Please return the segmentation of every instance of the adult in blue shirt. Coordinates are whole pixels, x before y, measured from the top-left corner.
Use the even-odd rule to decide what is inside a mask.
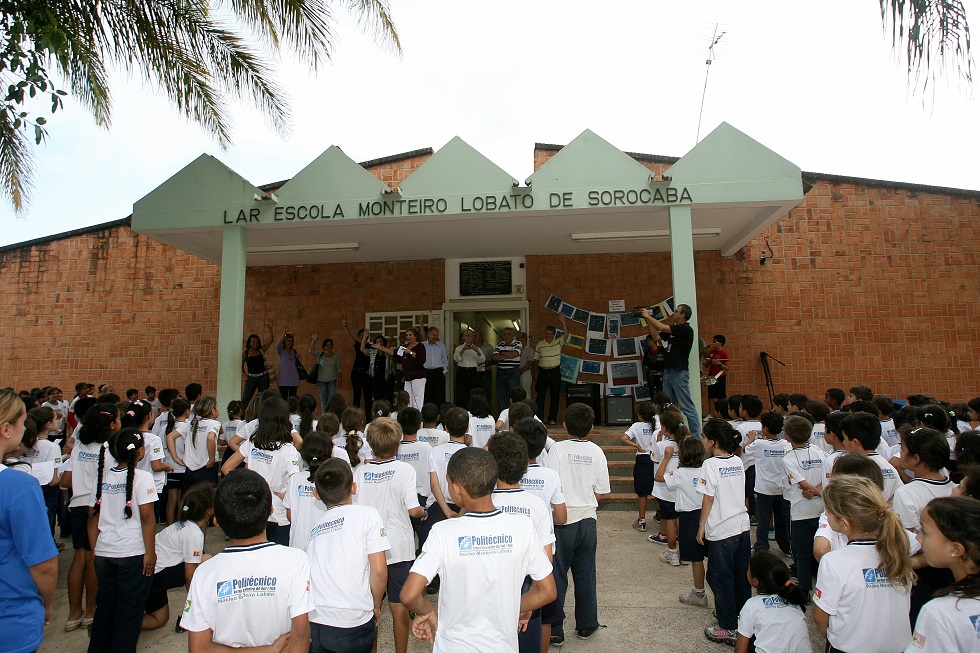
[[[58,553],[50,534],[44,501],[39,483],[33,476],[0,464],[0,631],[3,635],[3,650],[12,653],[29,653],[38,649],[42,643],[44,628],[50,620],[58,567]],[[3,460],[18,448],[24,435],[26,411],[23,401],[11,390],[0,390],[0,452]]]
[[[426,339],[422,342],[426,351],[425,372],[426,384],[424,394],[424,403],[434,403],[438,406],[446,401],[446,379],[449,369],[449,362],[448,355],[445,345],[439,340],[440,332],[438,328],[424,326],[422,316],[420,316],[418,322],[419,329]]]

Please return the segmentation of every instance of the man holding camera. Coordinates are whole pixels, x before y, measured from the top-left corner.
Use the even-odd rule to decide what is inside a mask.
[[[694,342],[694,331],[688,322],[692,316],[692,309],[687,304],[678,304],[673,314],[666,318],[667,323],[654,319],[647,308],[641,309],[641,315],[645,319],[651,335],[656,339],[661,333],[669,335],[663,375],[663,389],[672,399],[688,420],[687,426],[693,435],[701,438],[701,423],[690,393],[689,359]]]

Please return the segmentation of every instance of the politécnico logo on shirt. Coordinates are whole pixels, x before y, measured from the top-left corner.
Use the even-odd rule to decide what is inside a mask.
[[[735,466],[723,467],[719,467],[718,470],[720,477],[724,478],[731,477],[742,476],[743,470],[739,464]]]
[[[980,639],[980,615],[974,615],[969,617],[970,620],[974,628],[977,635],[978,639]]]
[[[568,460],[569,464],[578,465],[592,465],[593,461],[593,457],[588,455],[569,453],[568,456]]]
[[[780,608],[789,607],[785,600],[781,597],[777,596],[767,596],[763,598],[763,605],[767,608]]]
[[[273,462],[274,458],[272,454],[258,449],[252,449],[251,454],[251,458],[255,460],[270,464]]]
[[[277,577],[265,576],[249,576],[240,578],[222,581],[218,582],[216,592],[219,604],[251,598],[276,596]]]
[[[863,572],[865,583],[868,588],[880,588],[891,587],[891,583],[885,571],[877,568],[864,568]]]
[[[320,524],[311,530],[310,538],[311,540],[321,535],[328,533],[335,532],[343,528],[345,517],[340,517]]]
[[[509,554],[513,552],[513,536],[506,534],[489,536],[485,535],[469,536],[462,536],[457,538],[459,554],[464,557],[473,556],[487,556],[494,555]]]
[[[394,469],[381,472],[365,472],[363,476],[364,482],[371,483],[384,483],[391,479],[396,474]]]

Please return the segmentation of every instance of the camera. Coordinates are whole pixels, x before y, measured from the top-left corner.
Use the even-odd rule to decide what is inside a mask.
[[[661,312],[657,306],[641,306],[634,306],[628,313],[629,316],[638,318],[642,317],[642,310],[646,309],[656,319],[663,319],[663,315],[657,315]]]

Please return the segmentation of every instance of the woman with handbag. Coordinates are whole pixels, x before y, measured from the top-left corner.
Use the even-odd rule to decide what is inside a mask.
[[[304,367],[301,376],[300,371],[302,364],[298,358],[298,353],[294,347],[294,336],[288,332],[288,326],[283,326],[284,333],[277,341],[276,348],[279,359],[278,388],[281,396],[284,400],[297,394],[299,384],[307,375]]]
[[[242,397],[242,404],[247,405],[256,392],[262,392],[270,387],[270,375],[264,354],[272,344],[273,336],[273,331],[271,323],[265,323],[268,330],[267,344],[263,346],[261,339],[258,334],[250,334],[246,341],[246,346],[242,356],[242,368],[246,376]]]
[[[313,348],[318,336],[314,334],[311,340],[309,351],[310,355],[315,357],[317,362],[309,371],[309,381],[316,383],[319,393],[321,412],[325,411],[330,398],[336,393],[337,387],[341,380],[342,364],[340,355],[334,353],[334,341],[328,337],[322,341],[320,352],[316,352]]]
[[[385,347],[386,341],[384,337],[380,335],[374,338],[371,345],[367,345],[369,333],[365,331],[362,338],[360,349],[369,358],[368,373],[371,379],[372,395],[375,401],[381,399],[392,403],[394,394],[395,366],[394,357],[385,353],[392,350]]]

